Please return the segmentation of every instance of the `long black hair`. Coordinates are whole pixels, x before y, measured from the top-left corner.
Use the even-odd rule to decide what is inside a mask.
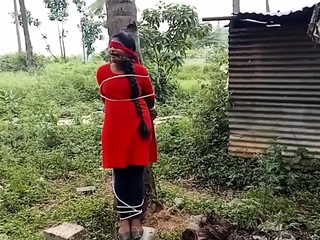
[[[143,114],[141,106],[139,102],[136,98],[138,98],[140,95],[138,84],[135,77],[133,76],[129,76],[126,78],[128,78],[130,85],[131,93],[131,97],[132,101],[135,105],[137,113],[140,118],[140,122],[138,130],[142,138],[148,138],[149,134],[149,130],[143,117]],[[136,52],[136,45],[135,41],[132,36],[131,36],[126,32],[122,31],[112,36],[112,39],[116,39],[126,47],[135,52]],[[125,74],[131,75],[135,74],[134,71],[133,58],[129,56],[129,57],[122,60],[122,67]]]

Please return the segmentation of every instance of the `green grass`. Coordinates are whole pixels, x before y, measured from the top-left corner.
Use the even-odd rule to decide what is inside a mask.
[[[91,63],[84,65],[79,62],[71,61],[65,64],[53,63],[48,65],[36,74],[0,72],[0,132],[0,230],[0,236],[6,236],[10,239],[20,240],[24,239],[33,240],[43,239],[42,230],[66,221],[78,223],[84,225],[89,233],[88,239],[113,239],[116,216],[112,209],[112,193],[106,182],[109,173],[100,170],[100,149],[99,145],[101,122],[100,116],[94,115],[93,122],[87,125],[77,124],[70,126],[57,126],[58,119],[64,117],[70,117],[77,119],[84,115],[89,115],[102,108],[94,76],[97,63]],[[92,196],[80,196],[76,194],[76,187],[92,185],[97,187],[97,192]],[[194,72],[189,72],[196,80],[204,67],[200,65],[195,68]],[[12,118],[18,118],[18,123],[12,122]],[[177,80],[185,84],[189,81]],[[193,87],[194,81],[187,86]],[[183,68],[183,74],[187,74]]]
[[[87,230],[89,239],[109,240],[115,238],[115,229],[116,215],[112,209],[112,192],[109,185],[110,173],[100,170],[100,140],[101,118],[95,112],[101,110],[102,105],[97,93],[98,89],[94,78],[95,70],[99,64],[91,62],[85,65],[76,61],[71,61],[65,64],[51,63],[35,74],[0,72],[0,233],[0,239],[29,240],[40,240],[44,229],[66,221],[82,224]],[[209,157],[195,151],[201,141],[207,141],[205,134],[194,129],[203,125],[194,123],[193,110],[204,105],[204,115],[209,123],[213,121],[206,102],[202,102],[201,85],[209,84],[217,78],[217,67],[200,62],[194,63],[187,62],[175,77],[188,99],[182,99],[157,108],[162,115],[177,114],[177,111],[189,113],[188,117],[183,120],[157,127],[160,153],[160,158],[155,169],[157,173],[159,200],[175,210],[184,214],[185,219],[191,214],[199,214],[214,211],[239,227],[257,229],[261,220],[284,224],[288,228],[297,223],[306,225],[309,231],[315,232],[319,230],[320,203],[318,195],[303,191],[295,191],[287,195],[276,194],[268,189],[255,188],[247,191],[235,191],[231,198],[226,196],[226,191],[215,193],[176,183],[183,177],[190,176],[182,171],[187,170],[189,165],[180,163],[195,161],[199,174],[205,171],[214,174],[219,174],[212,166],[221,170],[220,175],[227,186],[229,178],[245,181],[243,174],[248,175],[246,165],[236,170],[229,157],[222,152],[217,155]],[[167,232],[164,228],[159,239],[180,240],[181,229],[174,229]],[[96,194],[87,196],[76,194],[76,187],[91,186],[97,187]],[[69,126],[57,126],[58,120],[64,117],[75,118],[76,124]],[[81,116],[92,114],[92,123],[85,125],[80,123]],[[211,100],[215,106],[224,106],[217,98]],[[181,205],[176,204],[175,198],[182,198]],[[223,112],[220,107],[209,110]],[[188,151],[194,151],[189,155],[182,156]],[[208,179],[215,175],[201,177]],[[209,165],[208,160],[215,161]],[[223,161],[220,166],[217,161]]]

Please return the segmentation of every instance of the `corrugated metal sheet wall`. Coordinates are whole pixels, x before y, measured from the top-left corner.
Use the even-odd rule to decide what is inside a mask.
[[[305,147],[318,158],[320,158],[320,47],[316,49],[306,33],[307,25],[302,26],[263,28],[241,29],[230,29],[229,48],[229,87],[233,104],[229,112],[229,124],[230,128],[229,153],[244,157],[251,157],[254,153],[263,152],[276,140],[279,144],[288,146],[289,153],[293,154],[298,147]]]

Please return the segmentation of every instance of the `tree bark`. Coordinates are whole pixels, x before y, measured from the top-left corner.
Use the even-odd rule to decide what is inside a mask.
[[[142,60],[140,49],[140,45],[138,29],[136,24],[137,20],[137,10],[135,0],[106,0],[107,20],[107,24],[109,39],[110,40],[112,36],[120,31],[126,31],[135,39],[137,48],[137,53],[139,56],[140,60]],[[155,200],[157,196],[155,180],[151,166],[148,166],[145,171],[145,204],[143,209],[144,211],[143,218],[145,215],[147,207],[153,207]],[[115,207],[116,205],[116,198],[115,200]]]
[[[232,0],[233,2],[233,14],[238,14],[240,11],[240,0]]]
[[[266,12],[270,12],[270,7],[269,0],[266,0]]]
[[[21,53],[22,53],[22,46],[21,41],[19,20],[18,16],[19,12],[18,11],[17,0],[13,0],[14,6],[14,13],[15,25],[17,38],[18,46],[18,52]]]
[[[62,60],[64,56],[63,54],[62,41],[61,29],[60,31],[60,29],[59,22],[60,21],[56,20],[57,27],[59,40],[60,53]]]
[[[26,51],[27,55],[27,66],[28,70],[30,70],[34,67],[33,56],[32,46],[31,42],[30,37],[28,26],[28,21],[26,13],[26,9],[24,0],[19,0],[20,7],[20,11],[22,20],[24,34]]]

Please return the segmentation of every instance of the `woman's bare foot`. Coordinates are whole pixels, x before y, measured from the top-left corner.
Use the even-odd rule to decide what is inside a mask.
[[[124,234],[130,233],[131,229],[130,228],[130,224],[129,220],[122,220],[120,223],[119,230],[118,228],[118,233],[123,235]]]
[[[140,218],[134,218],[133,220],[132,218],[131,225],[131,232],[133,239],[140,239],[142,237],[143,233],[143,229],[142,224],[140,220]]]

